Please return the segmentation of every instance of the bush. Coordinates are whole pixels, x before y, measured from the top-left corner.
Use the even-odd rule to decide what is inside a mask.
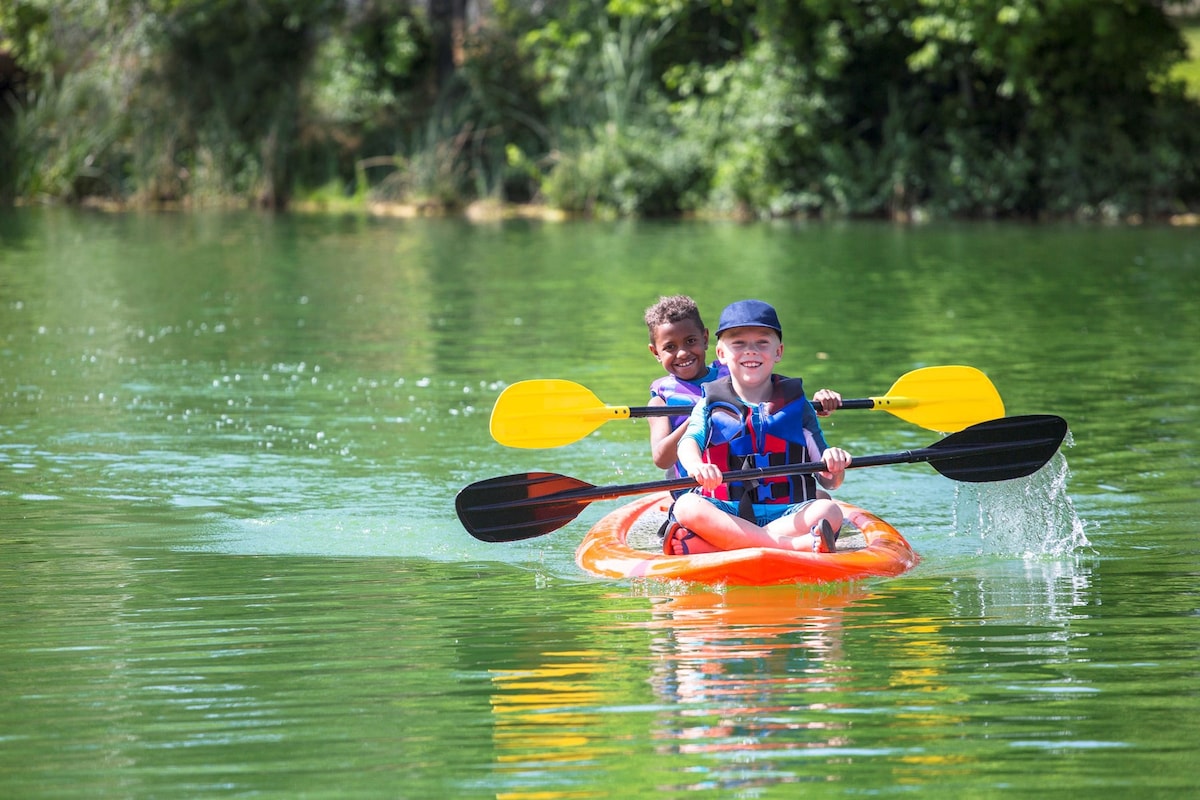
[[[620,132],[611,127],[600,130],[599,135],[560,156],[541,185],[543,199],[552,205],[571,212],[604,216],[613,215],[634,215],[651,216],[674,215],[697,208],[702,196],[706,172],[704,155],[694,142],[670,135],[658,128],[631,128]]]

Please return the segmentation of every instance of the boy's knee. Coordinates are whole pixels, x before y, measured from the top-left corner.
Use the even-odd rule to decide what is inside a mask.
[[[685,494],[677,499],[674,504],[673,514],[678,522],[685,518],[690,519],[695,517],[697,512],[701,508],[700,504],[707,504],[707,501],[698,495],[694,494]]]

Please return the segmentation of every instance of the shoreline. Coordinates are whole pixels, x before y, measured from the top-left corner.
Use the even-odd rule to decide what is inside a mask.
[[[451,209],[436,203],[306,199],[290,203],[283,213],[325,214],[332,213],[364,214],[376,218],[407,219],[457,217],[476,223],[522,220],[550,222],[563,222],[590,217],[535,203],[506,203],[489,199],[474,201],[461,208]],[[1173,227],[1200,227],[1200,212],[1190,211],[1147,219],[1137,214],[1118,219],[1064,217],[1042,220],[1031,220],[1012,218],[963,219],[956,218],[933,219],[918,211],[875,220],[915,226],[927,222],[990,222],[1032,224],[1052,224],[1066,222],[1138,226],[1148,224],[1161,224]],[[26,207],[38,205],[63,206],[113,213],[127,213],[137,211],[190,212],[215,209],[230,210],[258,210],[253,204],[232,200],[213,203],[196,203],[185,201],[146,203],[89,196],[77,203],[38,203],[19,198],[12,203],[12,207]],[[682,221],[718,221],[749,222],[756,221],[733,215],[712,215],[686,214],[670,218]]]

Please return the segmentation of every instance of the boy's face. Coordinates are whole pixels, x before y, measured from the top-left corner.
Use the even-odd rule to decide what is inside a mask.
[[[748,326],[729,329],[721,333],[716,346],[717,357],[730,371],[731,375],[746,385],[757,385],[769,380],[775,365],[782,359],[783,345],[776,331],[765,327]]]
[[[694,320],[684,320],[676,322],[670,322],[660,325],[655,329],[649,349],[666,371],[683,380],[694,380],[707,373],[706,356],[708,344],[708,330],[700,327]]]

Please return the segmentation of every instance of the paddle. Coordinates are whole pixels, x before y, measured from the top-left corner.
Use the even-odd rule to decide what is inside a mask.
[[[456,511],[465,529],[475,538],[489,542],[515,541],[550,533],[569,523],[591,502],[650,492],[696,487],[694,478],[667,479],[621,486],[597,487],[571,477],[551,473],[533,472],[489,479],[466,486],[456,496]],[[853,459],[851,468],[918,462],[927,462],[945,477],[964,482],[1002,481],[1027,476],[1037,471],[1055,454],[1067,432],[1066,420],[1053,415],[1031,415],[996,419],[971,426],[922,449]],[[726,472],[724,478],[731,481],[825,471],[823,461]]]
[[[545,379],[522,381],[507,387],[498,398],[491,414],[490,432],[499,444],[519,448],[548,448],[562,446],[580,440],[610,420],[645,417],[686,415],[690,407],[675,405],[648,407],[608,406],[583,385],[564,380]],[[1003,402],[991,381],[980,370],[965,366],[935,366],[912,371],[900,377],[885,396],[844,400],[839,408],[883,410],[924,428],[941,432],[954,432],[976,423],[1004,416]]]

